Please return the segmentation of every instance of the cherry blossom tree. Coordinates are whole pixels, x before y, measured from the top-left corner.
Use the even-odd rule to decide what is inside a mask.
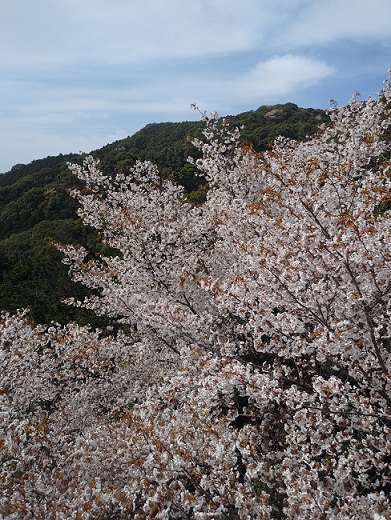
[[[194,141],[203,154],[196,164],[208,183],[207,201],[199,208],[189,205],[181,188],[162,178],[151,163],[137,163],[128,174],[106,176],[92,157],[70,168],[86,185],[71,194],[79,200],[82,221],[98,230],[108,254],[92,257],[84,248],[58,244],[73,279],[89,287],[93,293],[83,301],[68,301],[117,320],[120,332],[94,330],[74,325],[34,325],[23,311],[15,316],[3,315],[1,322],[1,477],[0,510],[3,518],[270,519],[390,519],[390,456],[391,449],[390,385],[391,327],[390,126],[391,88],[388,83],[378,99],[352,100],[347,106],[330,111],[331,124],[320,128],[316,136],[301,143],[279,138],[270,151],[259,155],[248,145],[240,145],[240,131],[213,117],[206,118],[205,141]]]

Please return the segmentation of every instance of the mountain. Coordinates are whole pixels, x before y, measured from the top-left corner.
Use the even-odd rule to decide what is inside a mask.
[[[73,320],[102,326],[102,322],[84,310],[75,309],[61,303],[62,298],[72,296],[83,298],[87,290],[69,280],[66,267],[61,264],[61,254],[51,245],[48,238],[65,243],[80,243],[98,252],[102,246],[96,239],[94,231],[83,226],[76,214],[77,203],[68,195],[68,190],[78,182],[68,169],[67,162],[78,162],[82,158],[77,154],[61,155],[37,160],[27,164],[17,164],[8,172],[0,176],[0,310],[14,311],[18,308],[31,306],[31,317],[39,322],[57,321],[63,323]],[[199,189],[203,181],[194,176],[195,167],[187,163],[187,156],[198,157],[198,152],[192,144],[192,138],[201,137],[204,121],[196,122],[166,123],[149,124],[133,135],[112,143],[92,152],[94,156],[100,158],[102,169],[108,173],[119,170],[126,171],[137,159],[153,161],[158,167],[163,176],[173,178],[184,187],[190,201],[197,204],[202,203],[205,193],[205,189]],[[262,106],[254,110],[226,117],[232,126],[244,126],[241,133],[243,142],[251,142],[257,151],[265,150],[278,135],[301,140],[317,131],[319,124],[330,121],[325,111],[301,108],[292,103],[282,105]]]

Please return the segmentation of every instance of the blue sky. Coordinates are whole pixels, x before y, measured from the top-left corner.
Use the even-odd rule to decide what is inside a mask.
[[[391,0],[179,0],[0,0],[0,172],[8,171],[13,165],[60,153],[89,151],[132,134],[150,122],[196,120],[199,116],[189,108],[194,101],[205,111],[217,111],[220,115],[235,114],[266,104],[293,102],[303,107],[328,108],[330,98],[344,106],[357,90],[364,99],[379,92],[391,63]]]

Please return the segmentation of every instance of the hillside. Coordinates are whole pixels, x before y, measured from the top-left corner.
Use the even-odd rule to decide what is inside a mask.
[[[82,298],[87,291],[69,280],[66,268],[61,263],[61,254],[49,244],[48,236],[59,242],[88,244],[96,250],[100,247],[93,232],[82,226],[76,215],[76,203],[68,194],[68,190],[78,182],[67,168],[67,163],[80,161],[79,155],[61,155],[34,161],[27,165],[17,164],[8,172],[0,176],[0,308],[14,312],[18,308],[31,306],[31,316],[39,322],[57,321],[63,323],[73,320],[96,323],[92,315],[69,307],[61,303],[61,298],[73,295]],[[132,136],[112,143],[92,152],[94,156],[100,159],[104,172],[125,171],[138,159],[155,162],[163,176],[173,178],[184,187],[190,201],[201,204],[205,195],[202,179],[194,176],[195,167],[187,163],[187,156],[197,156],[197,151],[191,142],[194,137],[200,137],[204,122],[193,122],[149,124]],[[263,106],[257,109],[227,118],[233,126],[243,126],[242,135],[243,142],[251,142],[257,151],[265,150],[279,134],[302,141],[308,135],[315,133],[319,124],[328,121],[328,115],[322,110],[300,108],[291,103],[283,105]]]

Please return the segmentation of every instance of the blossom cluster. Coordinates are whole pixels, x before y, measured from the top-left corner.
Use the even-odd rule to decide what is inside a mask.
[[[219,119],[208,118],[203,140],[194,141],[203,154],[196,164],[208,183],[207,201],[201,206],[189,205],[181,188],[163,178],[152,164],[140,161],[129,172],[107,177],[92,157],[86,157],[83,166],[71,165],[71,169],[86,185],[71,192],[80,203],[79,214],[85,224],[96,228],[109,253],[91,257],[83,247],[59,245],[72,278],[93,290],[84,301],[68,301],[117,320],[120,332],[95,330],[75,325],[35,325],[23,311],[15,316],[4,314],[0,322],[1,402],[0,514],[2,518],[269,519],[390,519],[391,387],[391,322],[390,129],[391,87],[387,84],[379,99],[353,100],[347,106],[330,111],[330,123],[303,143],[279,138],[270,151],[260,154],[240,143],[240,132]]]

